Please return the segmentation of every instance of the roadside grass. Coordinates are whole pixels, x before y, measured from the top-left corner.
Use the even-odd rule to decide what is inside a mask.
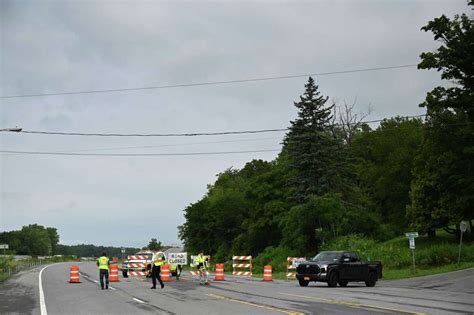
[[[449,272],[461,270],[469,268],[474,268],[474,262],[462,262],[459,264],[453,264],[436,267],[417,267],[414,272],[412,268],[396,269],[385,269],[383,272],[383,280],[397,280],[401,279],[418,277],[423,276],[439,274]]]
[[[50,264],[58,262],[72,261],[76,261],[78,259],[70,256],[52,257],[48,257],[43,259],[39,259],[36,257],[15,261],[13,256],[6,256],[0,258],[0,283],[6,280],[16,273],[24,269],[30,268],[38,266]]]

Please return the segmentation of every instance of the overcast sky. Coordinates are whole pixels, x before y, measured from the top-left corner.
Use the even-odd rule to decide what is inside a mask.
[[[437,48],[431,34],[419,30],[427,21],[444,13],[448,16],[467,11],[466,0],[426,1],[268,1],[252,2],[230,1],[11,1],[1,0],[0,4],[1,38],[0,95],[33,94],[153,86],[337,71],[419,63],[419,53]],[[215,181],[216,174],[230,167],[239,168],[252,159],[273,160],[278,152],[206,156],[130,157],[0,155],[0,231],[18,229],[25,225],[35,223],[58,228],[62,244],[92,243],[97,245],[144,246],[154,236],[166,244],[178,243],[177,226],[184,222],[183,209],[206,194],[206,185]],[[17,126],[29,130],[72,132],[136,133],[173,133],[285,128],[296,115],[293,103],[303,91],[306,77],[285,80],[167,89],[111,93],[0,99],[0,129]],[[183,138],[125,138],[79,137],[4,133],[0,134],[0,147],[5,150],[99,153],[176,153],[280,149],[283,133]],[[440,83],[438,73],[414,68],[314,77],[322,93],[341,103],[357,101],[357,111],[365,112],[371,104],[372,111],[368,119],[421,114],[425,111],[418,107],[427,92]]]

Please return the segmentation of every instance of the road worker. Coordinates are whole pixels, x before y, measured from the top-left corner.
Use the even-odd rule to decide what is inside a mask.
[[[156,289],[156,282],[157,278],[160,283],[162,289],[164,288],[164,284],[160,277],[161,268],[165,263],[165,258],[163,253],[158,253],[154,255],[152,263],[152,274],[151,272],[153,287],[152,285],[151,289]]]
[[[204,255],[202,250],[201,250],[198,255],[194,257],[194,265],[196,265],[198,269],[199,273],[199,284],[201,285],[206,284],[204,285],[209,285],[208,278],[207,270],[208,264],[208,258]]]
[[[97,262],[97,266],[99,269],[99,273],[101,289],[103,290],[104,288],[104,276],[105,278],[105,289],[108,289],[109,281],[109,267],[110,261],[109,263],[109,258],[107,257],[105,252],[103,252],[101,257],[98,258]]]

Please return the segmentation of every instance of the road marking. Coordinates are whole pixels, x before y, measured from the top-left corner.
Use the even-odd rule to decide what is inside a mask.
[[[109,287],[110,289],[115,290],[116,290],[116,289],[110,286]]]
[[[145,304],[145,302],[137,298],[134,298],[132,299],[140,303]]]
[[[351,307],[371,309],[387,311],[396,312],[415,315],[427,315],[424,313],[410,311],[396,308],[392,308],[375,305],[364,304],[356,302],[345,301],[339,300],[334,300],[323,298],[293,294],[288,293],[278,292],[280,294],[295,297],[310,299],[320,301],[324,303],[333,304],[343,305]]]
[[[243,304],[252,306],[265,309],[283,313],[291,315],[303,315],[304,313],[292,310],[274,307],[268,306],[266,305],[249,302],[238,299],[232,298],[226,296],[214,294],[205,294],[208,295],[208,296],[223,300],[230,301]]]
[[[53,265],[48,265],[42,268],[39,273],[39,282],[38,280],[39,285],[39,289],[40,305],[40,311],[41,315],[47,315],[47,310],[45,302],[44,292],[42,286],[42,274],[45,269],[56,264],[51,264]]]

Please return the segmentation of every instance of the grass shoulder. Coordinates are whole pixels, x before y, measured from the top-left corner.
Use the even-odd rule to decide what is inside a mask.
[[[383,280],[396,280],[424,276],[440,274],[455,271],[471,268],[474,268],[474,262],[462,262],[459,264],[451,264],[442,266],[432,267],[421,267],[414,270],[412,268],[394,269],[384,269],[384,276]]]

